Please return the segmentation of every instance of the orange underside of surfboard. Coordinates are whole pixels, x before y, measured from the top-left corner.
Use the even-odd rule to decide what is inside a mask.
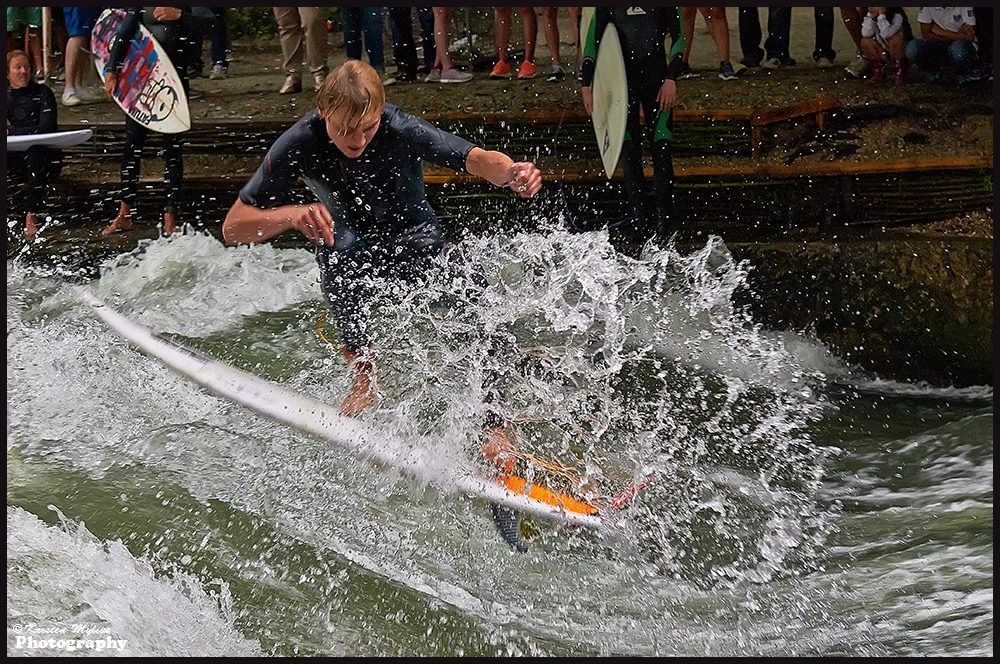
[[[569,496],[555,492],[535,484],[528,485],[526,479],[513,475],[499,477],[498,481],[510,491],[527,496],[538,501],[576,513],[588,515],[595,515],[599,512],[596,507],[575,499]]]

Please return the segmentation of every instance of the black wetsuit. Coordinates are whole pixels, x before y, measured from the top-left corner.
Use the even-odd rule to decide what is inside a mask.
[[[190,92],[187,71],[187,55],[192,34],[192,17],[191,8],[183,8],[181,18],[175,21],[159,21],[153,15],[155,7],[129,7],[124,9],[126,13],[115,40],[109,51],[107,70],[120,75],[131,39],[136,35],[141,21],[164,48],[180,78],[186,95]],[[136,203],[142,153],[149,129],[126,114],[125,125],[126,133],[121,168],[121,185],[120,200],[133,208]],[[164,154],[164,181],[167,186],[165,212],[177,215],[177,204],[183,177],[183,163],[182,134],[162,134]]]
[[[28,135],[58,132],[56,98],[51,88],[31,80],[24,88],[15,89],[7,87],[7,117],[10,135]],[[47,183],[61,171],[62,161],[62,151],[57,148],[35,145],[24,151],[7,151],[7,169],[9,174],[25,182],[24,193],[25,197],[24,204],[27,212],[37,213],[41,207]]]
[[[293,184],[301,177],[313,194],[328,208],[334,219],[334,246],[318,245],[315,253],[320,268],[323,292],[335,317],[346,349],[357,354],[368,348],[367,321],[377,298],[390,296],[368,279],[388,277],[411,281],[425,273],[432,258],[439,254],[445,245],[444,233],[424,191],[423,160],[465,173],[466,159],[475,145],[385,103],[380,126],[359,159],[346,158],[328,136],[324,121],[314,109],[276,140],[258,170],[238,195],[243,203],[260,208],[272,208],[288,203]]]
[[[680,72],[685,41],[679,7],[599,7],[595,9],[593,29],[588,32],[582,68],[583,86],[591,86],[600,39],[608,22],[615,25],[621,42],[628,88],[628,117],[621,157],[625,187],[631,213],[631,233],[636,240],[643,241],[655,234],[662,239],[667,237],[673,228],[671,223],[674,175],[671,148],[673,117],[671,110],[660,112],[657,97],[660,88],[666,79],[676,80]],[[644,115],[652,147],[654,199],[656,203],[655,224],[651,223],[644,209],[645,181],[642,159],[642,128],[640,122],[640,106]],[[668,35],[671,39],[670,55],[666,53],[665,41]]]

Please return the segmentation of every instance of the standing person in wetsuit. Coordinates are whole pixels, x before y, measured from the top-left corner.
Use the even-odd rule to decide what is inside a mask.
[[[109,59],[104,76],[104,89],[109,97],[113,97],[129,46],[142,23],[163,47],[180,78],[186,97],[190,92],[188,74],[187,55],[190,51],[189,41],[194,33],[191,7],[129,7],[109,53]],[[130,229],[133,221],[132,210],[136,203],[143,147],[150,129],[126,115],[125,122],[126,135],[121,167],[121,194],[118,214],[101,233],[106,235]],[[164,180],[167,188],[163,219],[163,235],[171,235],[176,229],[178,212],[177,205],[183,177],[182,134],[162,134],[165,161]]]
[[[29,135],[57,132],[57,107],[54,93],[48,86],[36,82],[32,74],[32,67],[28,54],[21,50],[13,50],[7,53],[7,135]],[[25,151],[7,151],[7,173],[24,180],[26,216],[25,221],[25,240],[29,243],[33,242],[38,232],[39,213],[48,181],[58,175],[62,166],[62,151],[56,148],[34,144]]]
[[[630,219],[608,228],[612,238],[620,237],[623,241],[642,243],[654,236],[659,240],[666,240],[673,229],[672,218],[674,173],[671,148],[673,121],[672,109],[677,101],[676,80],[681,71],[685,42],[680,7],[625,7],[615,8],[597,7],[594,14],[592,29],[587,31],[582,70],[582,98],[588,114],[593,114],[592,85],[600,39],[608,23],[614,24],[619,34],[625,65],[628,90],[628,117],[621,157],[626,193],[630,210]],[[642,161],[643,132],[640,121],[640,107],[644,115],[652,151],[655,215],[652,220],[644,207],[645,179]],[[672,41],[668,57],[665,44],[668,35]]]
[[[372,290],[372,277],[387,277],[397,284],[410,283],[424,275],[446,244],[442,228],[424,192],[423,161],[484,178],[496,186],[510,187],[524,198],[534,196],[541,188],[541,172],[532,162],[516,162],[501,152],[484,150],[386,102],[380,73],[362,60],[350,60],[330,74],[317,94],[316,107],[278,138],[249,182],[243,187],[222,224],[226,243],[259,243],[294,228],[315,246],[322,288],[341,335],[344,356],[354,372],[352,388],[339,407],[344,415],[354,416],[378,401],[373,353],[367,331],[368,320],[379,298],[399,296]],[[288,204],[292,188],[300,177],[317,200],[304,204]]]

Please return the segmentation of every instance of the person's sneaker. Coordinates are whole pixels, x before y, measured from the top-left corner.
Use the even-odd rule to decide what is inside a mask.
[[[294,94],[302,91],[301,79],[294,75],[288,75],[285,80],[284,83],[280,89],[278,94]]]
[[[326,74],[322,72],[318,72],[313,74],[314,84],[314,91],[319,91],[326,79]]]
[[[745,68],[756,68],[760,66],[761,62],[759,58],[744,57],[739,63]]]
[[[81,87],[76,90],[77,96],[84,102],[97,102],[105,100],[107,97],[103,88],[89,87]]]
[[[50,80],[57,83],[63,83],[65,80],[65,66],[60,65],[58,69],[50,76]]]
[[[827,69],[833,67],[833,61],[829,58],[821,57],[816,60],[817,67],[823,69]]]
[[[388,87],[397,83],[397,79],[381,72],[379,75],[382,83],[384,87]]]
[[[202,91],[192,88],[190,88],[187,94],[187,97],[189,100],[200,99],[204,97],[204,93]]]
[[[720,64],[718,75],[722,80],[733,80],[737,78],[737,75],[732,65],[729,61],[725,61]]]
[[[766,59],[761,62],[761,66],[768,69],[775,69],[779,67],[781,63],[779,59],[775,57]]]
[[[224,64],[220,63],[214,63],[209,76],[210,80],[222,80],[227,78],[227,68]]]
[[[440,79],[440,83],[462,83],[467,82],[473,78],[473,73],[463,71],[456,68],[452,68],[442,73]]]
[[[565,76],[565,72],[560,65],[553,65],[547,78],[547,82],[556,82],[564,80]]]
[[[691,69],[688,63],[682,62],[678,76],[678,78],[683,79],[700,78],[700,74],[699,74]]]
[[[518,72],[518,79],[533,79],[536,75],[536,66],[531,62],[526,60],[521,65]]]
[[[495,79],[508,79],[511,75],[511,70],[508,62],[503,60],[499,60],[490,73],[490,78]]]
[[[442,71],[438,68],[432,68],[425,78],[424,81],[428,83],[440,83],[442,78]]]
[[[75,106],[79,105],[83,103],[83,101],[74,89],[73,91],[64,91],[62,97],[61,101],[64,106]]]
[[[854,78],[864,78],[868,68],[867,63],[863,57],[858,53],[855,58],[850,61],[845,68],[847,74]]]

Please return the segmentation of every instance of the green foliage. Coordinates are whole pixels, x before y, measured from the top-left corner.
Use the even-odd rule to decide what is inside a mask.
[[[277,26],[272,7],[228,7],[227,12],[229,40],[246,39],[268,39],[274,37],[277,33]]]
[[[228,22],[228,34],[230,41],[240,39],[271,39],[277,35],[277,26],[272,7],[229,7],[227,16]],[[340,22],[339,9],[335,7],[327,7],[326,12],[328,20],[332,21],[335,28],[339,28]]]

